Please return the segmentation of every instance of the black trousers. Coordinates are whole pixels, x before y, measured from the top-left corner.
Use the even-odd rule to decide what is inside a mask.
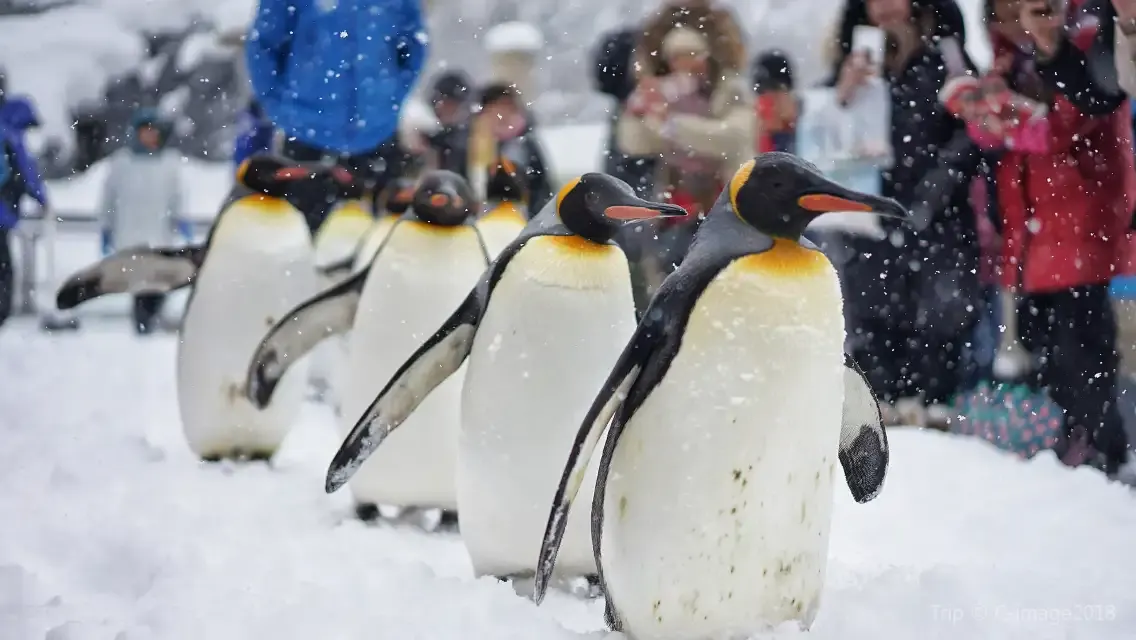
[[[1106,463],[1113,470],[1125,461],[1128,441],[1118,406],[1117,385],[1119,358],[1116,348],[1117,325],[1107,284],[1094,284],[1052,293],[1025,295],[1017,307],[1022,345],[1041,358],[1040,383],[1048,388],[1051,398],[1066,411],[1066,435],[1083,431],[1096,449],[1105,455]]]
[[[13,258],[11,252],[9,241],[10,229],[0,228],[0,326],[11,316],[13,310],[15,290]]]
[[[948,404],[967,379],[965,348],[972,340],[979,315],[979,286],[977,276],[978,247],[976,239],[964,227],[949,236],[921,239],[906,231],[901,243],[898,237],[880,240],[844,234],[848,260],[842,268],[849,353],[863,370],[877,395],[887,403],[922,394],[926,404]]]
[[[284,142],[282,155],[298,162],[325,162],[336,163],[349,169],[357,175],[362,175],[374,199],[389,182],[402,176],[410,162],[410,157],[398,144],[395,135],[372,150],[360,154],[342,155],[292,139]],[[308,220],[309,225],[314,233],[326,218],[334,204],[334,201],[304,202],[295,203]]]
[[[140,332],[148,333],[154,329],[154,325],[158,318],[165,300],[165,294],[136,294],[133,299],[133,311],[132,316],[136,327]]]

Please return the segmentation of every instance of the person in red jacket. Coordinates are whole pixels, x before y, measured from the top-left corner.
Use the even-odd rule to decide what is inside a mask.
[[[1040,145],[1005,145],[995,169],[996,191],[1003,237],[999,266],[1003,285],[1022,293],[1018,313],[1023,342],[1040,359],[1040,378],[1052,397],[1066,412],[1066,437],[1058,452],[1064,462],[1072,466],[1100,461],[1110,476],[1129,473],[1127,439],[1117,405],[1117,377],[1116,324],[1108,291],[1109,281],[1125,264],[1130,245],[1127,230],[1136,199],[1136,182],[1132,146],[1132,126],[1126,106],[1106,115],[1086,115],[1065,96],[1042,82],[1036,67],[1034,42],[1021,17],[1023,11],[1038,10],[1036,3],[1023,3],[1018,0],[987,0],[987,12],[995,58],[994,71],[1002,76],[1010,90],[1048,106],[1044,123],[1047,133]],[[1071,0],[1070,15],[1075,17],[1078,2]]]

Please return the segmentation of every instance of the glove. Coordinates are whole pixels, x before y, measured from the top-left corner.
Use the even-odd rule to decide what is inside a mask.
[[[103,228],[100,235],[101,241],[101,250],[104,257],[109,255],[114,252],[113,236],[110,229]]]
[[[187,242],[192,242],[194,234],[191,224],[187,221],[181,220],[176,223],[176,231],[181,238]]]

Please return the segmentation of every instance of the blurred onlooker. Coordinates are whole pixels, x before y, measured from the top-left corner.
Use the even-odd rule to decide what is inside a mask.
[[[516,165],[525,169],[529,214],[536,215],[551,199],[553,194],[548,174],[548,166],[540,143],[533,130],[531,117],[514,86],[503,84],[492,84],[482,89],[479,99],[479,111],[471,124],[467,171],[488,167],[490,163],[503,156],[516,160]]]
[[[23,96],[11,95],[8,90],[6,72],[0,68],[0,125],[6,128],[11,132],[22,137],[26,130],[40,126],[37,112],[31,100]]]
[[[400,111],[427,57],[426,28],[419,0],[360,0],[351,3],[284,0],[261,0],[246,42],[247,67],[256,97],[271,120],[286,136],[282,154],[301,162],[322,161],[338,162],[362,175],[374,192],[381,192],[386,181],[399,175],[406,158],[396,136]]]
[[[643,284],[635,294],[640,307],[684,256],[702,215],[707,212],[730,177],[752,155],[756,116],[751,88],[741,74],[746,62],[743,37],[735,19],[727,10],[712,7],[710,1],[668,3],[647,25],[636,47],[635,63],[641,67],[641,75],[618,124],[617,144],[623,152],[633,156],[653,156],[658,159],[652,197],[663,198],[688,210],[688,218],[660,223],[656,249],[646,247],[637,266]]]
[[[755,148],[760,152],[777,151],[795,153],[796,147],[796,129],[800,107],[800,99],[794,91],[793,75],[791,61],[783,51],[769,51],[759,55],[753,64],[753,83],[756,96],[758,119],[758,138]]]
[[[238,130],[232,159],[235,166],[239,166],[247,159],[252,156],[271,151],[275,130],[271,122],[266,116],[259,103],[254,98],[241,113],[237,124]]]
[[[1126,107],[1098,116],[1085,114],[1063,93],[1045,83],[1037,69],[1066,20],[1077,20],[1075,4],[1068,15],[1047,3],[1015,0],[986,0],[995,57],[994,68],[1011,91],[1049,107],[1035,127],[1046,134],[1039,145],[1007,145],[996,168],[997,190],[1003,230],[1002,266],[1004,285],[1019,288],[1023,294],[1018,312],[1022,343],[1040,359],[1039,377],[1056,403],[1065,410],[1066,430],[1057,452],[1065,463],[1076,466],[1102,457],[1106,472],[1115,476],[1128,462],[1128,441],[1118,409],[1117,382],[1119,359],[1116,347],[1117,326],[1109,294],[1109,283],[1129,257],[1127,231],[1136,197],[1136,175],[1132,147],[1132,126]],[[1015,120],[998,129],[1021,128]],[[985,121],[1000,115],[990,114],[977,126],[989,128]]]
[[[1129,96],[1136,95],[1136,0],[1112,0],[1111,3],[1116,15],[1115,48],[1115,61],[1119,84]]]
[[[157,246],[173,243],[178,233],[188,242],[190,230],[182,218],[182,191],[180,168],[182,160],[178,152],[168,147],[172,125],[151,109],[140,109],[133,119],[129,145],[111,155],[101,201],[103,254],[118,249],[139,246]],[[138,334],[148,334],[156,329],[164,299],[163,294],[139,294],[134,296],[133,321]]]
[[[10,127],[7,123],[0,121],[0,326],[11,315],[14,296],[14,267],[9,241],[10,232],[20,220],[20,202],[25,195],[36,200],[45,211],[48,207],[46,189],[36,164],[26,150],[23,139],[23,129]]]
[[[627,106],[627,102],[636,87],[637,75],[632,63],[635,50],[637,29],[623,29],[603,35],[598,44],[594,59],[594,80],[599,91],[615,99],[615,105],[611,112],[611,125],[606,146],[604,171],[627,182],[641,195],[646,197],[651,190],[657,157],[648,155],[629,155],[619,144],[617,137],[617,125]],[[636,229],[636,235],[644,235],[642,229]]]
[[[439,128],[426,136],[425,143],[430,157],[429,166],[454,172],[467,178],[467,163],[469,136],[469,127],[471,116],[471,82],[467,75],[459,71],[449,71],[439,75],[433,82],[430,99],[433,112],[439,124]]]
[[[855,99],[857,90],[881,68],[891,94],[891,145],[896,159],[893,166],[882,173],[882,193],[923,214],[920,229],[890,220],[879,221],[886,237],[850,236],[846,241],[851,254],[844,268],[851,354],[866,373],[876,393],[888,403],[889,420],[942,427],[952,417],[947,407],[964,379],[964,344],[970,340],[977,320],[977,271],[979,250],[974,212],[969,201],[970,181],[977,173],[981,159],[962,122],[949,115],[937,96],[950,76],[974,67],[966,57],[963,15],[954,0],[847,0],[839,33],[840,56],[833,75],[839,101],[846,104]],[[858,25],[878,26],[886,35],[882,66],[861,52],[852,52],[853,33]]]

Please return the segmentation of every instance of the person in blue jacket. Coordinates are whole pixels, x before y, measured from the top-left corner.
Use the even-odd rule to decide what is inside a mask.
[[[12,127],[2,120],[3,108],[0,106],[0,325],[11,315],[14,296],[14,267],[9,241],[10,232],[18,223],[20,216],[20,201],[25,195],[35,199],[44,210],[48,208],[45,185],[35,163],[25,148],[22,129]]]
[[[247,159],[252,156],[270,151],[275,131],[271,121],[267,119],[259,102],[253,99],[239,117],[237,125],[238,131],[232,159],[235,166],[239,166]]]
[[[246,41],[246,60],[253,91],[268,117],[285,136],[282,154],[299,162],[337,162],[363,176],[375,192],[400,174],[407,159],[398,143],[396,130],[402,107],[422,69],[427,56],[426,26],[419,0],[261,0]],[[309,219],[309,225],[323,222]]]

